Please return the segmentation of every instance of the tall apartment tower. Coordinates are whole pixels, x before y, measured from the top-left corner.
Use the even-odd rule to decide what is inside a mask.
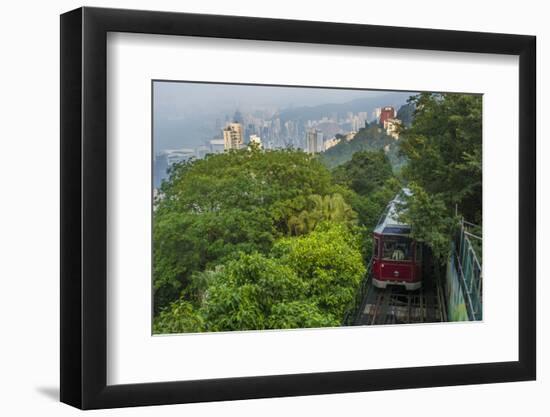
[[[239,123],[229,123],[223,130],[224,148],[225,150],[236,149],[240,149],[244,143],[243,138],[243,134],[242,125]]]
[[[321,152],[324,150],[323,137],[323,133],[316,129],[312,129],[307,132],[306,145],[306,151],[311,154]]]
[[[379,119],[379,123],[384,126],[385,121],[389,120],[390,119],[394,119],[396,116],[396,112],[394,108],[390,106],[387,106],[382,108],[381,113]]]

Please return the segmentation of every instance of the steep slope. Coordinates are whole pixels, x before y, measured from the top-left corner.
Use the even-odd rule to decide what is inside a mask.
[[[383,129],[375,124],[372,125],[359,131],[352,140],[348,141],[343,139],[336,145],[320,155],[321,160],[328,168],[333,168],[350,160],[355,152],[367,150],[376,150],[385,149],[393,165],[399,164],[399,158],[397,157],[398,141],[387,135]]]

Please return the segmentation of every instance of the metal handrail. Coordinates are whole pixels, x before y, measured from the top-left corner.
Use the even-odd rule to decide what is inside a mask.
[[[482,240],[482,237],[476,235],[472,233],[465,230],[464,229],[464,234],[467,236],[476,238],[477,239]]]
[[[482,241],[481,237],[469,233],[466,229],[465,225],[477,226],[462,219],[460,231],[454,243],[455,262],[455,266],[460,275],[460,280],[467,306],[468,314],[471,320],[480,320],[482,315],[482,268],[475,250],[469,238],[472,236]]]
[[[470,226],[474,227],[478,227],[479,225],[466,221],[463,217],[462,219],[462,223],[467,225]]]

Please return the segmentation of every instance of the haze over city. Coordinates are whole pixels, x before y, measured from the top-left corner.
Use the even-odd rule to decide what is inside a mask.
[[[322,152],[339,142],[337,135],[347,135],[348,140],[367,123],[378,122],[383,108],[393,109],[387,119],[395,119],[398,110],[414,92],[297,87],[162,81],[155,81],[153,92],[153,122],[155,165],[155,187],[166,175],[166,170],[172,163],[192,157],[201,158],[207,154],[247,145],[254,140],[265,149],[297,148],[312,153]],[[392,126],[382,126],[390,136]],[[228,139],[230,132],[233,136],[233,146]]]

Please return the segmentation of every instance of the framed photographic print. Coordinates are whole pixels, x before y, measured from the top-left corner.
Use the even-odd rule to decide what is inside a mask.
[[[79,8],[61,17],[61,401],[85,409],[531,380],[536,377],[535,256],[535,37],[527,36],[211,15],[91,8]]]

